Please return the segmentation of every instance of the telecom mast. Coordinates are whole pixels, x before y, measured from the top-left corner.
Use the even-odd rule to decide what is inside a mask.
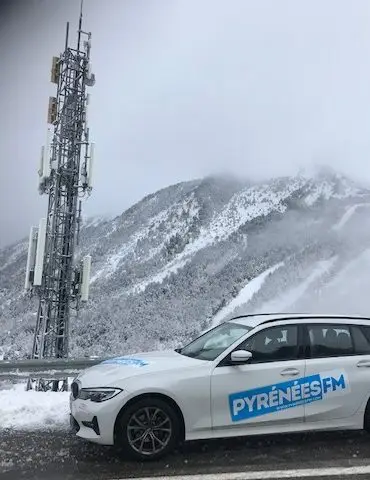
[[[89,281],[91,257],[87,256],[76,266],[74,259],[75,247],[77,242],[81,218],[81,198],[91,193],[91,180],[94,152],[94,143],[90,144],[87,118],[89,99],[86,89],[95,84],[95,77],[91,70],[90,58],[91,42],[91,34],[82,30],[82,0],[81,7],[76,48],[69,47],[69,23],[67,23],[64,53],[52,58],[51,82],[57,85],[56,97],[49,97],[47,140],[42,150],[39,171],[39,193],[48,195],[48,205],[47,218],[40,221],[39,228],[32,227],[30,236],[26,275],[25,288],[36,293],[39,298],[36,327],[32,352],[32,359],[53,358],[67,358],[70,317],[70,308],[78,309],[80,301],[87,301],[89,292]],[[29,379],[27,388],[41,390],[67,390],[67,380],[47,379],[35,380]]]

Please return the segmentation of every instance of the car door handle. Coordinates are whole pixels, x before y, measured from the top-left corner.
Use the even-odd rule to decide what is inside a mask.
[[[365,367],[370,368],[370,360],[362,360],[357,363],[357,367]]]
[[[292,368],[289,368],[282,370],[280,373],[281,376],[295,376],[299,374],[300,373],[298,369]]]

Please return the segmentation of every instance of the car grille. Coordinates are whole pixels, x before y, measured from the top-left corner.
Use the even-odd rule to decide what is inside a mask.
[[[71,385],[71,391],[73,399],[79,398],[78,397],[79,391],[79,387],[78,383],[74,381]]]

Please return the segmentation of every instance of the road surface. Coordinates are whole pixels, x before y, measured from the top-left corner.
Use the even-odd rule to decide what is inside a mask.
[[[187,443],[170,456],[156,463],[135,463],[122,458],[122,453],[114,448],[95,445],[86,442],[65,431],[12,432],[2,430],[0,434],[0,480],[26,479],[31,480],[114,480],[132,478],[145,478],[192,475],[191,480],[202,479],[202,474],[207,474],[205,480],[212,478],[223,480],[258,480],[262,478],[283,478],[281,471],[287,472],[287,478],[313,478],[363,480],[370,478],[370,436],[364,432],[339,432],[230,439]],[[311,476],[302,477],[302,471],[295,476],[296,469],[305,469]],[[338,471],[329,470],[334,467],[343,469],[344,475],[338,475]],[[221,472],[227,475],[217,477]]]

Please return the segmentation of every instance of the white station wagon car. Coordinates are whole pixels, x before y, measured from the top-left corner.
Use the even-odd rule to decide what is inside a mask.
[[[370,319],[360,317],[299,314],[261,314],[234,318],[209,330],[181,349],[145,353],[109,359],[84,371],[74,380],[71,390],[71,423],[78,436],[97,443],[108,445],[119,444],[136,459],[155,459],[171,451],[179,441],[262,434],[341,429],[370,429]]]

